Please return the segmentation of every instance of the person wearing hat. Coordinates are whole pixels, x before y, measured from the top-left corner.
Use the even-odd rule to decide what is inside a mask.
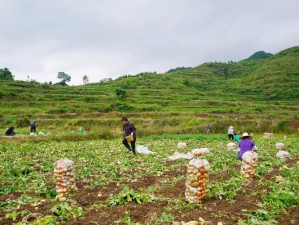
[[[135,148],[136,138],[136,130],[137,130],[133,123],[129,121],[127,117],[122,117],[121,121],[123,124],[123,130],[125,131],[124,138],[122,142],[128,150],[128,151],[132,151],[135,156],[136,154]],[[131,146],[129,144],[130,142]]]
[[[228,140],[232,140],[233,142],[234,138],[234,130],[233,126],[230,126],[228,129]]]
[[[242,160],[242,157],[245,152],[254,150],[256,153],[258,149],[254,142],[250,139],[250,135],[246,132],[244,134],[243,132],[242,139],[239,144],[239,149],[240,149],[238,153],[238,159],[241,160]]]

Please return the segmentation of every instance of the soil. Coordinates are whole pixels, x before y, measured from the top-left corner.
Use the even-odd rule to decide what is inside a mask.
[[[277,218],[278,224],[283,225],[290,225],[294,224],[295,225],[299,224],[299,205],[296,206],[290,209],[288,214],[285,214],[281,215],[278,219]]]
[[[75,221],[69,221],[65,224],[70,225],[85,225],[94,224],[109,225],[114,224],[115,221],[120,221],[126,214],[128,211],[132,221],[139,221],[145,223],[150,223],[155,220],[161,215],[163,209],[167,204],[167,202],[154,202],[152,203],[146,203],[142,204],[132,203],[124,205],[120,205],[113,207],[102,207],[96,210],[95,209],[89,212],[83,219]],[[120,224],[125,224],[124,222]]]
[[[232,203],[222,199],[206,199],[203,203],[192,207],[187,203],[180,206],[175,205],[173,201],[163,201],[167,198],[175,200],[180,199],[184,199],[185,183],[185,179],[178,179],[177,182],[165,184],[165,180],[174,181],[179,177],[186,174],[186,166],[178,166],[176,170],[170,171],[164,171],[154,175],[147,175],[131,181],[119,182],[121,183],[112,182],[107,185],[90,188],[86,187],[83,182],[78,182],[79,191],[73,194],[73,199],[85,210],[84,216],[79,219],[72,219],[63,224],[72,225],[84,225],[95,224],[108,225],[115,224],[115,221],[121,221],[128,212],[132,222],[140,222],[144,224],[154,224],[153,221],[160,217],[165,207],[169,207],[173,209],[166,213],[173,215],[176,221],[185,221],[198,220],[200,217],[215,224],[222,222],[225,224],[237,224],[238,220],[247,218],[246,210],[254,210],[258,209],[257,203],[262,202],[261,195],[256,194],[255,190],[262,190],[266,194],[270,191],[268,187],[265,187],[258,184],[258,178],[253,178],[249,183],[242,185],[242,192],[239,192]],[[136,191],[153,185],[157,190],[155,196],[163,200],[158,200],[148,203],[139,204],[132,203],[110,207],[104,206],[110,196],[120,192],[124,185],[128,185],[132,189]],[[299,224],[299,205],[289,210],[289,215],[282,215],[278,218],[279,224],[285,225],[290,224]],[[42,215],[47,215],[56,202],[47,202],[37,208],[30,205],[22,205],[18,211],[27,210],[33,213],[38,213]],[[229,173],[225,172],[220,174],[210,174],[210,180],[214,182],[224,181],[232,178]],[[279,167],[273,167],[275,168],[263,177],[272,180],[279,174]],[[0,200],[4,201],[8,199],[16,199],[20,197],[22,193],[12,193],[0,197]],[[0,225],[8,225],[14,222],[8,219],[0,220]],[[289,165],[298,162],[298,156],[285,162]],[[1,211],[0,218],[5,218],[6,212]],[[97,203],[97,207],[91,207]]]

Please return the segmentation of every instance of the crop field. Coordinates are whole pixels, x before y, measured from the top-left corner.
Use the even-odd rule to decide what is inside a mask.
[[[52,140],[35,143],[13,140],[9,142],[3,142],[0,147],[0,225],[15,224],[19,225],[32,224],[36,225],[43,224],[80,224],[84,225],[93,224],[103,225],[120,224],[136,225],[171,224],[175,221],[189,221],[201,219],[216,224],[220,222],[224,224],[299,224],[299,150],[298,137],[276,135],[271,139],[265,139],[258,135],[253,139],[259,148],[259,158],[256,176],[251,180],[246,180],[240,177],[240,168],[241,162],[237,160],[235,151],[227,150],[227,141],[225,135],[212,135],[173,135],[149,136],[137,140],[137,144],[146,146],[157,154],[134,156],[126,151],[122,145],[120,139],[106,140],[64,141],[57,142]],[[205,200],[199,204],[190,204],[184,199],[187,160],[168,161],[168,157],[177,151],[186,153],[199,147],[206,147],[210,149],[210,154],[202,158],[207,159],[210,163],[208,194]],[[54,200],[56,196],[53,163],[64,156],[75,162],[76,183],[78,191],[69,195],[67,200],[62,202]],[[291,157],[285,161],[276,158],[277,151],[274,145],[278,142],[284,143]],[[186,149],[178,149],[177,144],[181,140],[188,144]]]

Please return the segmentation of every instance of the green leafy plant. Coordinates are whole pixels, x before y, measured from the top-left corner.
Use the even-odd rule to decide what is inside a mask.
[[[59,217],[60,220],[65,221],[71,218],[75,218],[79,217],[83,215],[83,210],[82,208],[77,206],[73,204],[69,204],[68,202],[61,202],[63,203],[58,203],[51,208],[50,211],[50,212]]]
[[[125,213],[124,217],[120,220],[115,222],[115,224],[121,224],[125,223],[127,225],[142,225],[142,224],[138,222],[136,223],[132,222],[130,214],[130,212],[125,212]]]
[[[117,194],[113,196],[109,199],[108,206],[112,206],[129,203],[130,202],[135,202],[139,204],[148,202],[152,202],[154,199],[154,197],[153,196],[148,194],[135,192],[134,190],[129,189],[128,185],[127,187],[126,185],[122,190],[122,191]]]
[[[162,225],[167,224],[173,221],[174,220],[174,216],[170,214],[168,214],[164,212],[163,212],[158,219],[155,224],[158,225]]]
[[[12,211],[12,212],[6,214],[5,217],[5,218],[9,219],[13,219],[11,220],[15,221],[19,215],[21,215],[21,212],[16,211]]]

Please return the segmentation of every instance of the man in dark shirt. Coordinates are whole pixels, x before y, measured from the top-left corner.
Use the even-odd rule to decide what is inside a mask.
[[[15,134],[14,127],[10,127],[6,130],[5,135],[8,136],[14,136]]]
[[[121,120],[121,121],[123,124],[123,129],[125,132],[123,142],[122,142],[129,151],[131,151],[136,155],[135,147],[136,137],[136,130],[137,130],[133,123],[129,122],[127,118],[125,117],[124,116]],[[131,147],[130,148],[129,142],[131,143]],[[131,135],[133,136],[130,136]]]
[[[35,134],[36,130],[36,122],[35,121],[31,121],[30,124],[30,133],[34,132]]]

